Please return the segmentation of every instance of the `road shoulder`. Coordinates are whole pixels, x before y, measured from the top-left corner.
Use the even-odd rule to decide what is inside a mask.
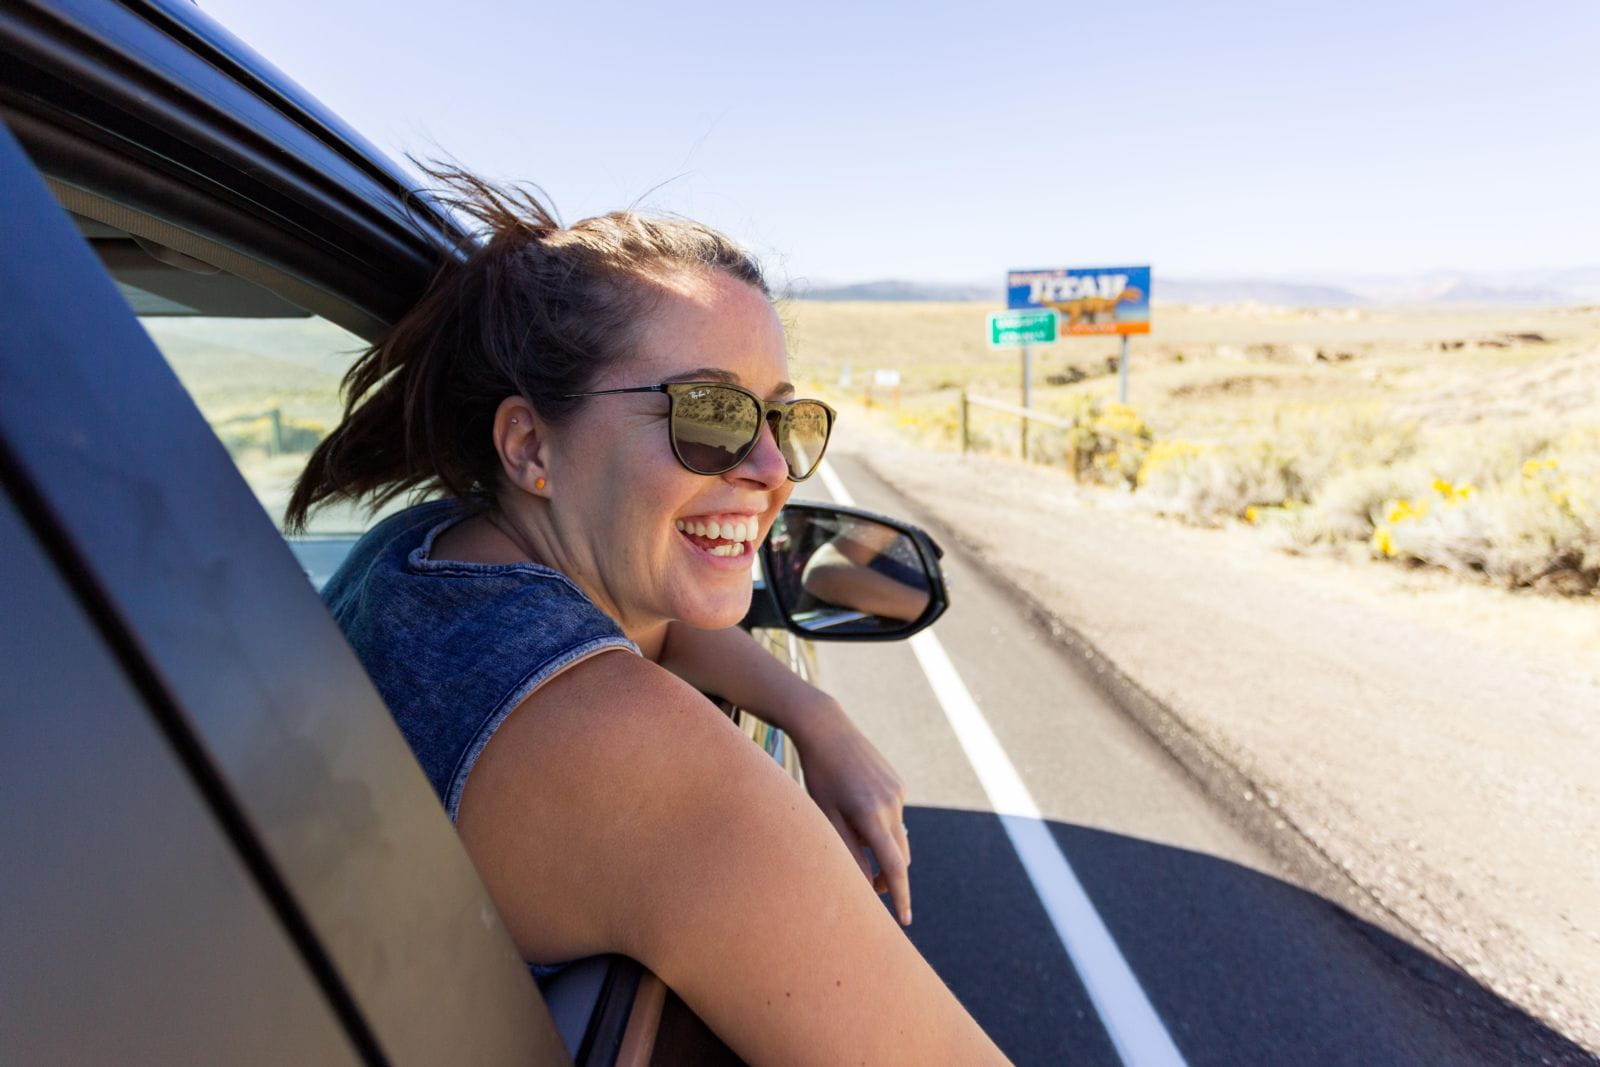
[[[1585,626],[1594,606],[1535,600],[1373,566],[1274,553],[1253,530],[1197,530],[1128,510],[1111,494],[1081,490],[1056,472],[993,458],[918,452],[883,438],[860,454],[873,470],[942,525],[1033,606],[1042,626],[1095,668],[1113,698],[1326,896],[1440,956],[1592,1048],[1600,1047],[1600,859],[1593,844],[1600,804],[1590,771],[1600,763],[1600,624]]]

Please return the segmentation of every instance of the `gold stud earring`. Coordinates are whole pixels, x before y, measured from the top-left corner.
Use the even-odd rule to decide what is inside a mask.
[[[542,477],[537,477],[535,483],[535,490],[543,490],[546,485],[546,480]]]

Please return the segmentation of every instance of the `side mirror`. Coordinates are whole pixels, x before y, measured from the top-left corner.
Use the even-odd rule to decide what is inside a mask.
[[[907,637],[932,624],[948,607],[948,596],[939,562],[943,550],[920,528],[858,509],[814,503],[790,503],[781,511],[761,549],[767,589],[774,601],[783,627],[816,640],[889,640]]]

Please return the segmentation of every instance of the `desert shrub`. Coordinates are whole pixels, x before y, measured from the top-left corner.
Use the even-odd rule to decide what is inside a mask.
[[[1135,409],[1119,403],[1102,401],[1086,396],[1076,396],[1065,416],[1071,424],[1066,428],[1044,427],[1034,439],[1036,456],[1061,461],[1078,481],[1132,489],[1136,485],[1139,472],[1154,441],[1154,434]]]
[[[936,407],[921,405],[907,408],[895,415],[894,424],[897,431],[923,447],[944,450],[959,447],[960,426],[958,414],[943,403]]]
[[[967,448],[973,452],[1001,454],[1014,456],[1018,454],[1020,443],[1020,421],[1012,416],[993,413],[975,406],[969,410]],[[1039,427],[1036,423],[1030,430],[1030,441],[1037,450],[1041,435]],[[957,415],[953,434],[959,447],[959,416]]]
[[[1388,503],[1409,498],[1416,488],[1428,484],[1427,469],[1412,463],[1403,463],[1392,466],[1367,466],[1341,472],[1309,491],[1306,506],[1296,510],[1293,520],[1285,526],[1284,533],[1290,543],[1299,547],[1321,546],[1369,540]]]
[[[1482,575],[1499,584],[1514,588],[1532,586],[1570,593],[1593,592],[1600,584],[1600,518],[1584,490],[1598,472],[1592,455],[1576,465],[1591,477],[1573,479],[1557,457],[1547,455],[1524,460],[1514,476],[1480,491],[1477,487],[1435,478],[1426,497],[1389,501],[1382,514],[1375,517],[1370,543],[1375,556],[1439,566],[1459,573]]]
[[[1298,492],[1309,496],[1338,476],[1350,471],[1367,467],[1386,467],[1403,463],[1414,455],[1419,447],[1417,426],[1410,422],[1398,422],[1379,410],[1370,409],[1331,413],[1310,406],[1281,412],[1274,419],[1272,439],[1282,442],[1281,448],[1294,456]]]
[[[1327,493],[1321,512],[1297,516],[1304,536],[1315,542],[1365,538],[1372,530],[1365,513],[1397,491],[1392,474],[1350,476],[1357,471],[1385,471],[1404,465],[1417,448],[1416,426],[1384,418],[1378,413],[1343,413],[1334,417],[1310,407],[1276,410],[1269,425],[1237,432],[1222,440],[1203,444],[1162,438],[1153,444],[1137,477],[1140,495],[1153,510],[1205,524],[1231,518],[1283,518],[1280,512],[1301,511],[1306,500]]]
[[[1260,440],[1207,446],[1187,442],[1157,441],[1147,454],[1137,477],[1140,494],[1154,509],[1205,523],[1228,517],[1253,517],[1260,508],[1278,508],[1297,500],[1303,489],[1294,454],[1270,441]]]
[[[1065,398],[1066,408],[1041,409],[1041,414],[1068,420],[1065,428],[1034,419],[1028,427],[1029,456],[1033,461],[1064,465],[1080,482],[1132,489],[1154,440],[1154,433],[1135,410],[1128,406],[1080,395]],[[972,450],[1016,454],[1020,451],[1021,419],[1014,415],[992,413],[975,404],[969,411],[969,446]],[[951,423],[951,439],[959,439],[959,425]]]

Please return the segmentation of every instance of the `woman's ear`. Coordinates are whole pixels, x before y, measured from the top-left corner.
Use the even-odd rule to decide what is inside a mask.
[[[514,394],[504,399],[497,409],[493,426],[493,439],[508,481],[530,495],[548,498],[550,473],[546,466],[549,456],[548,424],[539,417],[525,398]]]

